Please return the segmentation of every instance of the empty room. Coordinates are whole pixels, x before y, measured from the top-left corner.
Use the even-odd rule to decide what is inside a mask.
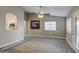
[[[3,53],[78,53],[79,51],[79,31],[78,33],[79,27],[79,6],[0,6],[0,52]]]

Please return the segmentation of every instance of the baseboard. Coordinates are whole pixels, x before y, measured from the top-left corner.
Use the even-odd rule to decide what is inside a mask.
[[[17,40],[9,43],[3,44],[5,45],[0,46],[0,49],[1,51],[11,47],[16,45],[20,43],[20,41],[24,40],[22,38],[21,40]]]
[[[73,46],[72,45],[68,40],[66,37],[66,40],[70,47],[77,53],[79,53],[79,50],[77,49]]]
[[[67,38],[63,37],[60,37],[48,36],[36,35],[26,35],[25,38],[26,36],[31,37],[42,37],[53,38],[65,39]]]

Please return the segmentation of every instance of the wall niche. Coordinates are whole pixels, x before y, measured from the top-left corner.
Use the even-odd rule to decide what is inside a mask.
[[[7,13],[5,14],[6,22],[6,30],[9,31],[16,30],[17,26],[17,16],[15,14],[11,13]]]

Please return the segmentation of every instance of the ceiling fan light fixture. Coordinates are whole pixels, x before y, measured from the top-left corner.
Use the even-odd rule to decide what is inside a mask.
[[[44,16],[42,11],[41,10],[41,5],[40,7],[40,12],[39,10],[38,16],[39,18],[43,18]]]
[[[44,16],[44,15],[39,13],[38,16],[39,18],[43,18]]]

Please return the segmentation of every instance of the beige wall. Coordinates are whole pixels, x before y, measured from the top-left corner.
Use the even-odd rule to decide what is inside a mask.
[[[38,15],[32,14],[27,14],[29,15],[28,20],[28,30],[27,28],[28,32],[28,35],[35,35],[48,36],[61,37],[65,37],[65,32],[66,34],[65,29],[66,29],[65,26],[66,28],[65,22],[65,18],[61,17],[51,16],[45,15],[43,19],[40,19],[36,16]],[[56,26],[57,30],[55,31],[45,31],[44,28],[44,22],[46,21],[56,21],[57,23],[57,28]],[[30,29],[30,21],[33,20],[40,20],[40,29]]]
[[[22,40],[24,39],[24,10],[20,7],[16,7],[10,6],[12,7],[8,6],[4,7],[5,6],[1,7],[0,5],[0,47],[2,47],[9,44],[10,43]],[[15,31],[6,31],[6,24],[5,20],[6,22],[5,15],[7,13],[12,13],[16,15],[17,16],[17,20],[18,24],[17,22],[17,27]]]
[[[24,13],[24,23],[25,21],[24,25],[25,29],[24,27],[24,35],[26,36],[28,33],[28,14],[26,13]]]

